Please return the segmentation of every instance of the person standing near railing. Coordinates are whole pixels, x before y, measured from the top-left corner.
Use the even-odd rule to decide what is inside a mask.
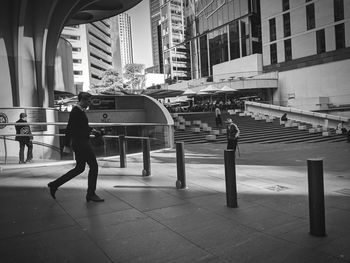
[[[16,135],[15,140],[19,142],[20,147],[19,154],[19,164],[22,164],[28,162],[32,162],[33,156],[33,144],[32,142],[33,136],[31,136],[31,132],[30,126],[28,124],[24,124],[22,125],[16,125],[15,130],[16,128],[16,134],[23,135],[30,135],[30,136],[17,136]],[[27,123],[27,115],[26,113],[20,113],[20,119],[15,123]],[[24,160],[24,150],[26,145],[27,147],[27,157],[25,162]]]
[[[95,154],[94,153],[90,144],[90,134],[92,133],[96,136],[102,135],[100,133],[92,129],[89,125],[87,116],[85,111],[91,102],[91,94],[86,92],[80,92],[78,96],[78,103],[72,110],[69,116],[68,124],[66,130],[65,142],[63,152],[70,152],[70,147],[72,147],[75,153],[76,165],[74,168],[54,181],[48,183],[51,196],[56,199],[55,195],[58,188],[62,185],[83,172],[85,170],[86,162],[89,166],[88,181],[88,187],[86,197],[86,201],[103,202],[104,200],[95,193],[98,173],[98,166]]]

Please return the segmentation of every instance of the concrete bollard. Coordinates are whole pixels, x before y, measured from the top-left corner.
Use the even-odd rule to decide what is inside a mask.
[[[143,165],[142,176],[150,176],[151,174],[151,169],[150,152],[150,139],[142,139],[143,158]]]
[[[308,184],[309,206],[310,232],[311,235],[322,237],[326,236],[325,223],[325,217],[324,194],[323,169],[323,163],[322,159],[307,159],[308,173]]]
[[[231,208],[236,208],[238,207],[237,200],[237,194],[236,179],[235,158],[235,151],[233,150],[225,150],[224,152],[225,172],[226,193],[227,206]]]
[[[184,148],[184,142],[176,142],[176,152],[177,170],[177,175],[176,188],[179,189],[185,189],[186,187],[186,180],[185,167]]]
[[[126,168],[127,165],[126,160],[126,144],[125,135],[119,135],[119,145],[120,161],[120,167],[122,168]]]

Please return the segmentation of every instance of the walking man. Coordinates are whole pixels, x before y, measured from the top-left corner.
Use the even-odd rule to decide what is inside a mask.
[[[53,181],[48,184],[52,198],[56,199],[55,194],[58,188],[62,185],[83,172],[85,170],[86,162],[89,166],[88,181],[88,187],[86,197],[86,201],[103,202],[104,200],[95,193],[98,173],[98,166],[96,158],[89,141],[91,132],[93,132],[96,137],[98,132],[93,130],[89,125],[87,116],[85,112],[86,108],[90,105],[92,95],[86,92],[81,92],[78,96],[78,103],[71,111],[66,131],[65,142],[63,152],[69,152],[71,146],[75,152],[76,166],[74,168],[54,181]]]
[[[16,136],[15,140],[19,142],[20,147],[19,154],[19,164],[20,164],[33,161],[32,160],[33,156],[32,150],[33,152],[33,145],[32,141],[33,137],[31,134],[30,126],[28,124],[25,124],[21,125],[16,125],[16,134],[23,135],[30,135],[28,136]],[[20,119],[15,123],[27,123],[27,114],[25,113],[20,113]],[[25,162],[24,160],[24,150],[26,145],[27,147],[27,157]]]
[[[228,118],[225,122],[227,125],[227,140],[228,144],[227,145],[227,149],[233,149],[236,153],[236,150],[238,142],[238,138],[240,134],[240,131],[237,125],[234,123],[233,122],[231,118]]]

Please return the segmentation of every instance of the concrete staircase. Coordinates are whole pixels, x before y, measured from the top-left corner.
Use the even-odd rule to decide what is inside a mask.
[[[225,125],[224,122],[226,118],[231,118],[237,124],[241,131],[240,138],[240,143],[297,143],[299,142],[312,143],[325,141],[330,142],[335,142],[346,141],[346,136],[338,134],[336,134],[335,130],[329,129],[326,131],[319,128],[318,129],[309,124],[303,123],[295,123],[281,124],[279,119],[267,119],[262,116],[246,116],[246,114],[238,113],[231,115],[227,113],[222,114],[223,126],[219,128],[215,127],[215,116],[213,112],[205,112],[203,113],[195,113],[179,114],[173,119],[180,124],[175,127],[175,141],[182,141],[193,144],[200,143],[226,143]],[[312,134],[309,130],[314,128]]]

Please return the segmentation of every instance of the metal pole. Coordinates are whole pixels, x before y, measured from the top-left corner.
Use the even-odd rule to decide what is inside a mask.
[[[5,156],[5,160],[4,161],[6,165],[7,163],[7,150],[6,137],[5,136],[3,137],[4,143]]]
[[[235,151],[233,150],[225,150],[224,152],[225,172],[226,193],[227,206],[231,208],[236,208],[238,207],[237,200],[237,193],[236,180],[235,159]]]
[[[120,167],[122,168],[126,168],[127,163],[126,162],[126,144],[125,135],[119,135],[119,145],[120,161]]]
[[[185,167],[184,148],[184,142],[176,142],[176,151],[177,169],[177,175],[176,188],[179,189],[185,189],[186,187],[186,180]]]
[[[104,154],[105,158],[107,155],[106,142],[106,138],[103,136],[102,138],[103,140]]]
[[[325,217],[324,194],[323,169],[323,163],[322,159],[307,159],[308,173],[308,182],[309,204],[309,208],[310,230],[310,234],[312,235],[321,237],[326,236],[325,223]]]
[[[150,139],[142,139],[143,158],[143,166],[142,175],[145,176],[150,176],[151,174],[151,170],[150,153]]]

